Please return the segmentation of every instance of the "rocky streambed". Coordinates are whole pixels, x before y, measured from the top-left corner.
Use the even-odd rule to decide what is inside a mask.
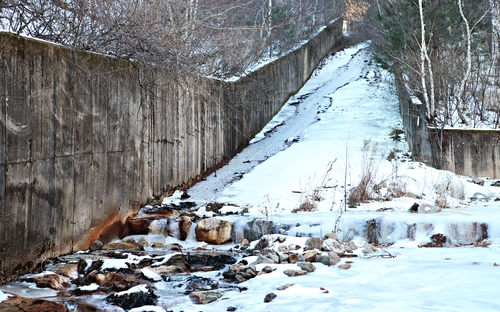
[[[374,212],[378,217],[368,218],[364,214],[359,222],[352,222],[349,229],[355,237],[363,236],[365,241],[351,240],[347,234],[341,240],[332,232],[321,235],[301,234],[291,228],[301,228],[300,224],[277,223],[263,217],[258,218],[245,216],[245,208],[214,203],[198,207],[193,203],[180,198],[185,194],[177,194],[178,203],[153,203],[141,209],[139,213],[129,217],[121,234],[122,238],[105,244],[100,241],[95,241],[88,250],[44,260],[38,266],[38,273],[19,277],[16,281],[0,287],[3,296],[0,311],[167,311],[187,302],[203,305],[223,298],[228,291],[244,292],[248,289],[241,284],[260,275],[273,273],[280,265],[286,266],[282,273],[292,278],[312,273],[318,264],[341,269],[349,269],[355,258],[369,258],[373,257],[392,258],[396,256],[385,250],[384,236],[394,236],[397,228],[402,226],[407,238],[413,239],[418,229],[430,229],[434,225],[420,222],[403,222],[403,226],[390,221],[390,215],[395,211],[382,209]],[[475,222],[469,229],[471,240],[484,247],[488,245],[486,224]],[[449,247],[453,240],[442,234],[434,234],[423,247]],[[275,294],[270,294],[261,300],[271,302]],[[413,206],[404,214],[416,216]],[[235,311],[235,307],[227,306],[228,311]],[[450,227],[456,232],[462,232],[454,226]],[[297,240],[296,236],[308,236]],[[286,235],[295,232],[295,236]]]
[[[363,257],[370,254],[387,257],[391,255],[370,243],[360,247],[353,241],[339,241],[333,232],[320,237],[303,238],[299,243],[288,236],[277,233],[281,229],[272,222],[261,219],[250,218],[240,230],[236,230],[235,222],[215,217],[221,214],[228,215],[245,213],[241,208],[214,204],[206,205],[201,209],[188,201],[180,205],[149,205],[127,220],[121,239],[105,244],[97,240],[88,250],[44,260],[38,264],[38,273],[21,276],[14,282],[0,287],[3,296],[0,311],[167,311],[177,305],[188,301],[197,304],[205,304],[223,298],[227,291],[243,292],[248,290],[240,284],[259,275],[272,273],[278,265],[296,265],[282,272],[291,277],[300,276],[314,272],[316,263],[346,269],[350,267],[349,261],[339,265],[342,258]],[[236,308],[228,306],[228,312]],[[273,300],[271,295],[264,300]]]

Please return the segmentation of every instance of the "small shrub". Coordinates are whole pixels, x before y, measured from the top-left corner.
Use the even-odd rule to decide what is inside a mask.
[[[393,141],[395,141],[399,142],[403,140],[404,136],[404,131],[401,129],[393,128],[389,136]]]

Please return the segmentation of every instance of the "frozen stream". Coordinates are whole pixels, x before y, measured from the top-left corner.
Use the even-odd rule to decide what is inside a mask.
[[[316,270],[302,276],[290,277],[282,273],[287,269],[297,269],[296,264],[268,264],[274,270],[238,284],[244,291],[234,286],[225,289],[223,297],[209,304],[197,305],[186,296],[180,295],[186,280],[181,276],[163,277],[151,284],[160,298],[156,306],[138,308],[133,311],[443,311],[500,311],[500,300],[495,287],[500,271],[500,188],[492,185],[496,180],[483,178],[484,185],[473,184],[472,177],[459,176],[411,161],[406,154],[408,148],[405,141],[392,140],[390,133],[402,127],[390,74],[372,62],[369,46],[363,44],[345,50],[327,58],[297,95],[291,98],[281,111],[251,143],[227,165],[186,191],[191,197],[183,201],[194,201],[198,205],[191,211],[199,216],[211,217],[215,213],[206,209],[206,203],[224,203],[217,218],[233,221],[233,244],[211,245],[196,241],[193,225],[186,240],[162,237],[166,243],[181,246],[184,253],[200,248],[213,253],[229,251],[244,238],[248,223],[253,220],[272,221],[280,239],[274,246],[276,250],[291,245],[303,246],[308,237],[321,237],[334,231],[340,240],[351,241],[359,247],[353,258],[343,258],[339,264],[329,266],[314,262]],[[106,267],[126,267],[126,262],[137,265],[143,261],[153,261],[152,268],[168,260],[175,252],[163,248],[148,247],[142,255],[127,254],[126,259],[105,260]],[[34,287],[32,283],[16,282],[0,287],[0,302],[5,299],[5,292],[69,302],[68,298],[59,298],[56,291]],[[371,175],[369,186],[370,198],[357,202],[347,201],[351,192],[367,174]],[[443,234],[449,239],[443,248],[422,248],[434,234]],[[384,246],[372,255],[361,252],[369,241],[375,241]],[[219,271],[191,273],[191,277],[220,278]],[[92,254],[84,253],[67,256],[68,261],[83,258],[90,264]],[[102,294],[77,299],[103,303]],[[183,202],[177,194],[164,200],[165,204]],[[273,292],[277,297],[270,302],[264,302],[264,296]],[[408,210],[416,203],[421,207],[420,213],[412,213]],[[159,239],[157,235],[148,235],[143,238],[151,242]],[[244,259],[251,264],[257,257],[253,255]],[[349,269],[339,269],[346,264],[352,265]]]

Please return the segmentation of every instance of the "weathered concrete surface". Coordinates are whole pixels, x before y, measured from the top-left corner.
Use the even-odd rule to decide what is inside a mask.
[[[63,47],[0,32],[0,219],[0,283],[33,269],[38,260],[86,248],[96,239],[109,240],[116,236],[127,216],[135,212],[151,197],[159,197],[179,187],[189,185],[228,159],[249,142],[279,110],[288,98],[300,89],[322,58],[342,42],[342,20],[338,20],[303,47],[235,83],[225,83],[203,79],[173,79],[167,74],[140,67],[120,59],[71,50]]]
[[[467,176],[500,178],[500,130],[458,129],[441,129],[430,127],[425,116],[425,106],[411,102],[410,96],[402,82],[396,75],[396,89],[406,138],[414,160],[423,162],[438,169],[448,170],[458,174]]]
[[[483,177],[500,178],[500,130],[488,130],[470,129],[466,130],[456,129],[437,129],[429,128],[432,142],[433,162],[433,166],[443,169],[452,171],[458,174],[476,177]]]

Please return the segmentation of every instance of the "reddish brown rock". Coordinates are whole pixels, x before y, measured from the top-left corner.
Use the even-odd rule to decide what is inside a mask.
[[[5,312],[17,312],[21,311],[28,312],[38,312],[42,311],[53,312],[64,312],[68,311],[67,307],[61,303],[49,301],[38,298],[9,297],[9,299],[1,303],[0,311]]]
[[[181,240],[185,240],[187,237],[190,229],[192,225],[192,222],[190,218],[186,216],[183,216],[178,218],[179,226],[180,238]]]
[[[29,281],[35,282],[38,287],[43,288],[50,288],[56,290],[65,290],[71,287],[71,286],[70,282],[68,278],[59,274],[47,274],[42,276],[33,278],[34,279],[29,279]]]
[[[74,264],[68,264],[58,268],[55,272],[56,273],[67,277],[73,280],[78,278],[78,264],[76,263],[72,263]]]
[[[303,257],[306,262],[314,262],[317,254],[316,250],[309,250],[304,253],[303,252]]]

